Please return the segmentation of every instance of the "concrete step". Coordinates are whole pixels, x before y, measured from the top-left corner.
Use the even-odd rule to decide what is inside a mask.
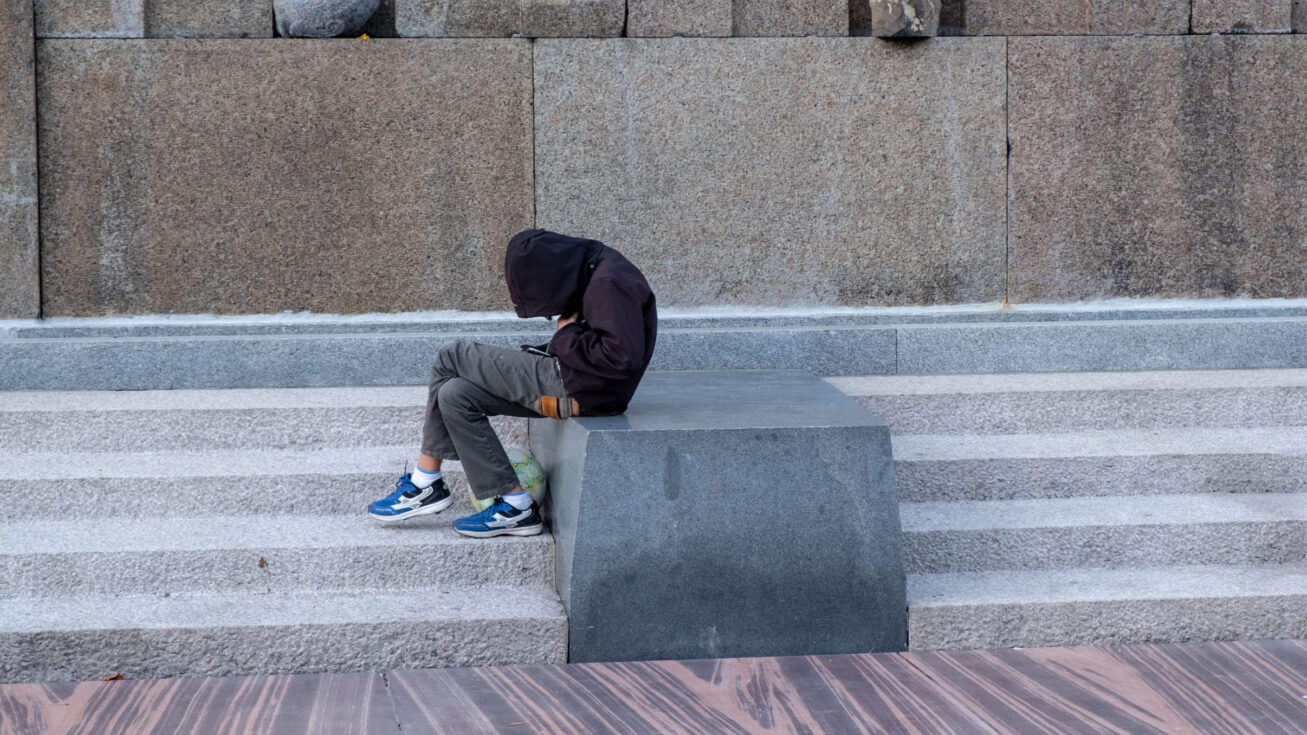
[[[395,668],[563,663],[566,656],[566,617],[556,594],[547,587],[450,586],[417,588],[394,592],[183,595],[0,599],[0,681],[82,681],[120,672],[128,678],[381,670]]]
[[[0,453],[105,452],[173,450],[270,449],[409,444],[416,450],[419,441],[426,387],[395,387],[145,391],[133,392],[91,391],[16,392],[0,394],[0,420],[7,428],[0,436]],[[492,421],[506,443],[525,446],[525,420],[498,416]]]
[[[279,593],[305,590],[398,589],[448,584],[533,585],[552,587],[554,545],[550,534],[476,541],[459,535],[449,526],[455,516],[447,511],[387,527],[360,516],[277,516],[158,519],[89,519],[0,523],[0,598],[55,596],[203,593]]]
[[[203,514],[217,516],[362,514],[369,502],[393,491],[396,478],[412,467],[418,453],[415,444],[399,446],[347,447],[299,450],[292,449],[188,450],[140,452],[0,454],[0,522],[49,519],[54,511],[58,518],[176,518]],[[460,462],[446,461],[442,471],[457,502],[445,513],[466,514],[473,508]]]
[[[1307,637],[1307,564],[1273,565],[1176,566],[1124,569],[1079,569],[928,574],[908,576],[909,646],[912,650],[962,649],[1115,644],[1153,642]]]
[[[1307,426],[1307,370],[1284,370],[1254,370],[983,375],[903,376],[828,378],[831,383],[887,421],[895,434],[932,434],[937,433],[996,434],[1193,427]]]
[[[1307,562],[1307,494],[1194,495],[1105,497],[1022,500],[901,503],[900,511],[904,532],[905,554],[908,573],[965,572],[995,570],[1045,570],[1078,568],[1153,567],[1181,564],[1258,564]]]
[[[959,500],[1212,493],[1307,493],[1307,426],[1233,429],[1198,428],[991,435],[944,434],[928,435],[897,435],[893,439],[897,483],[901,500],[912,502]]]

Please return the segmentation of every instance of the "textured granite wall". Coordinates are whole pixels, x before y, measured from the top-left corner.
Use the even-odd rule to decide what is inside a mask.
[[[1003,127],[1003,39],[942,39],[901,48],[871,39],[734,39],[725,44],[708,39],[537,42],[535,107],[538,225],[602,238],[640,262],[664,304],[924,304],[1001,300],[1003,294],[1005,141]]]
[[[34,76],[33,11],[30,0],[12,0],[0,6],[0,319],[36,317],[39,312],[38,243],[35,101]]]
[[[1013,39],[1010,45],[1009,119],[1011,143],[1009,289],[1013,301],[1060,301],[1125,296],[1200,297],[1307,297],[1307,114],[1307,38],[1300,36],[1192,37]]]
[[[1192,0],[1191,28],[1194,33],[1287,33],[1292,31],[1293,0]]]
[[[531,50],[527,41],[290,41],[272,39],[191,41],[42,41],[39,49],[40,137],[43,299],[46,315],[163,312],[253,313],[298,310],[345,312],[509,308],[501,277],[503,244],[513,233],[532,224]]]
[[[1190,0],[963,0],[963,27],[968,35],[1048,35],[1183,34],[1189,31]]]

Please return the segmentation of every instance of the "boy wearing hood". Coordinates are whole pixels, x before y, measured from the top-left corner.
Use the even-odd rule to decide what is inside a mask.
[[[506,452],[489,424],[489,415],[564,419],[578,415],[614,415],[624,412],[652,357],[657,323],[655,297],[641,272],[617,251],[599,242],[532,228],[512,237],[505,253],[505,279],[518,317],[560,317],[550,343],[517,351],[460,340],[442,346],[432,368],[421,452],[416,469],[398,479],[394,493],[369,505],[370,516],[386,523],[442,511],[454,502],[439,472],[443,459],[461,460],[475,497],[496,501],[483,511],[455,521],[454,529],[467,536],[536,535],[544,529],[539,510],[519,484]]]

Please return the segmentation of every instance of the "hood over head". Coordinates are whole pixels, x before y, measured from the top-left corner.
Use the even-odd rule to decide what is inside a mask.
[[[524,318],[570,315],[580,308],[582,295],[588,285],[594,262],[603,246],[599,241],[572,237],[540,229],[530,229],[519,233],[510,240],[505,255],[505,276],[510,296],[518,316]]]

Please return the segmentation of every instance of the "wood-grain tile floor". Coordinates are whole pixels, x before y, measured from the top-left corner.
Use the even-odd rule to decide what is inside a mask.
[[[1307,734],[1307,641],[1246,642],[923,653],[400,671],[373,673],[8,685],[0,685],[0,735],[476,735],[482,733],[590,735],[675,733],[802,734],[918,733],[925,735],[1020,733],[1149,735],[1154,734]]]

